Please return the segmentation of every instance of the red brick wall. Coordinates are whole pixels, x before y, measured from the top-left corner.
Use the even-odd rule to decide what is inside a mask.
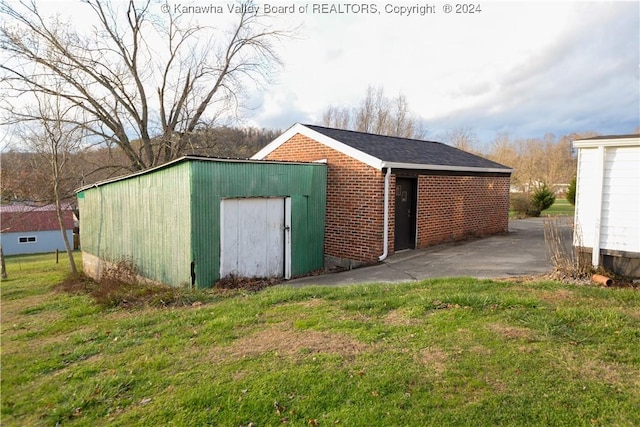
[[[311,161],[327,159],[328,163],[325,239],[325,255],[362,262],[375,262],[382,253],[383,240],[384,176],[382,172],[300,134],[297,134],[268,155],[267,160]]]
[[[383,173],[299,133],[266,156],[270,160],[309,161],[328,159],[326,228],[325,233],[325,254],[334,257],[367,263],[376,261],[383,251],[384,175]],[[509,177],[473,176],[419,175],[418,180],[417,218],[416,231],[418,248],[451,241],[461,240],[472,237],[508,232]],[[394,243],[395,175],[392,170],[390,182],[389,209],[389,254],[394,254]]]
[[[417,209],[418,213],[417,226],[417,247],[420,248],[449,241],[462,240],[471,237],[502,233],[508,231],[509,186],[510,182],[509,176],[458,176],[424,175],[418,178],[418,192]]]

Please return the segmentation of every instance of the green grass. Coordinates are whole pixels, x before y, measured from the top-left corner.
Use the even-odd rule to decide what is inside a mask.
[[[541,213],[542,216],[569,216],[573,217],[575,211],[575,207],[568,202],[565,198],[556,198],[555,202],[550,208],[546,210]]]
[[[64,277],[65,263],[56,266],[47,256],[8,258],[9,279],[2,281],[2,426],[95,425],[213,425],[217,426],[336,425],[350,426],[501,425],[640,425],[640,293],[632,289],[569,286],[554,282],[507,282],[467,279],[430,280],[412,284],[292,288],[279,285],[254,294],[238,291],[214,296],[204,305],[166,308],[101,308],[88,296],[53,292],[52,287]]]
[[[575,207],[568,202],[565,198],[560,198],[558,197],[550,208],[541,212],[541,216],[565,216],[574,217]],[[509,209],[509,219],[515,219],[519,218],[519,214],[513,209]]]

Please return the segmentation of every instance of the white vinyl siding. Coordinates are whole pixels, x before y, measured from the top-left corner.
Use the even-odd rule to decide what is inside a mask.
[[[614,147],[605,149],[602,203],[601,238],[601,247],[605,249],[633,252],[640,252],[640,147]]]
[[[574,144],[579,150],[577,175],[576,204],[576,232],[574,236],[574,245],[590,248],[595,248],[593,260],[597,266],[597,254],[600,250],[619,251],[631,253],[640,253],[640,145],[636,136],[628,139],[616,140],[590,140],[578,141]]]
[[[576,232],[574,235],[574,245],[591,247],[594,237],[596,225],[597,215],[600,209],[598,205],[597,195],[595,190],[598,186],[596,172],[596,161],[598,152],[597,148],[580,149],[578,163],[578,175],[576,193]]]

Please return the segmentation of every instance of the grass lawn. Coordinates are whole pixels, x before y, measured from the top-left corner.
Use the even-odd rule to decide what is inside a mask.
[[[546,210],[541,213],[542,216],[567,216],[574,217],[575,207],[568,202],[565,198],[556,198],[555,202],[550,208]]]
[[[1,282],[2,338],[1,425],[6,426],[70,425],[293,426],[558,425],[640,426],[640,293],[632,289],[573,286],[547,281],[532,282],[444,279],[409,284],[292,288],[280,285],[253,294],[241,291],[207,295],[206,302],[179,308],[102,308],[86,295],[72,295],[51,289],[64,277],[65,264],[55,265],[51,256],[8,257],[9,278]]]
[[[542,211],[540,216],[544,217],[547,216],[565,216],[574,217],[575,207],[568,202],[565,198],[561,198],[557,197],[553,205],[549,209]],[[509,213],[509,218],[514,219],[519,217],[519,215],[514,209],[510,208]]]

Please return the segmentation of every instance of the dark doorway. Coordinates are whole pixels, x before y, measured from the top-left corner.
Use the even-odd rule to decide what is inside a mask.
[[[395,205],[395,237],[394,242],[396,251],[404,249],[415,249],[416,225],[416,179],[410,178],[396,178]]]

